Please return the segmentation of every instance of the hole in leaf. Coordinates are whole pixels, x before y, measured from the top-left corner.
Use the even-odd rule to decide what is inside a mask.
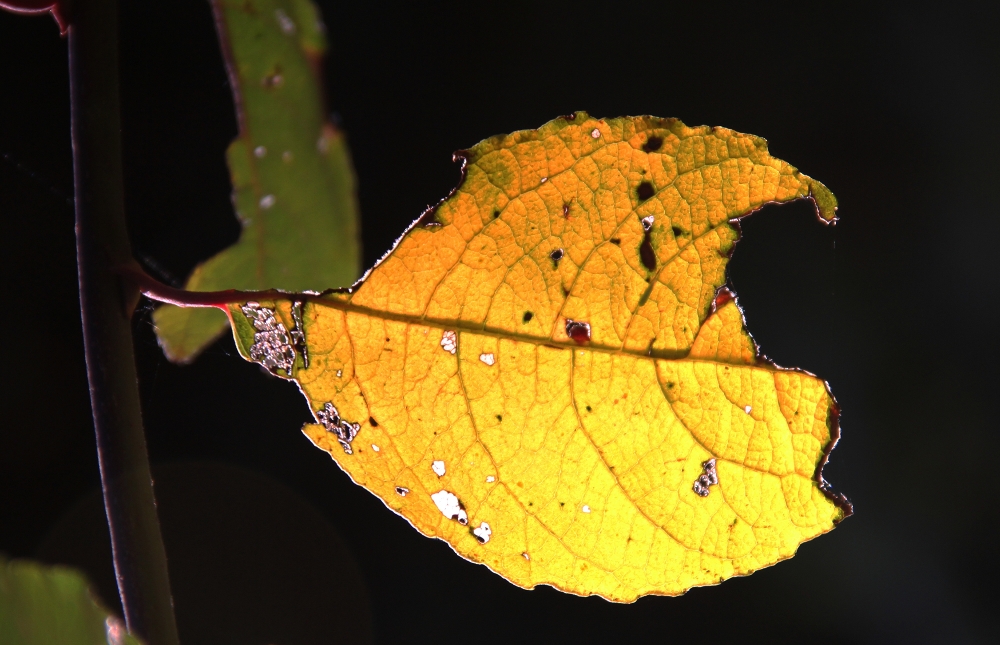
[[[565,328],[568,336],[578,344],[582,345],[590,341],[591,337],[591,328],[589,324],[585,322],[576,321],[567,319]]]
[[[652,183],[648,181],[644,181],[639,184],[637,191],[637,195],[640,201],[645,201],[652,197],[655,193]]]
[[[662,146],[663,142],[662,138],[658,136],[652,136],[647,139],[646,143],[642,147],[643,151],[648,152],[646,153],[653,152],[659,150]]]
[[[644,267],[649,271],[654,271],[656,268],[656,256],[651,244],[651,235],[649,230],[646,230],[644,234],[644,238],[642,243],[639,248],[640,258]]]

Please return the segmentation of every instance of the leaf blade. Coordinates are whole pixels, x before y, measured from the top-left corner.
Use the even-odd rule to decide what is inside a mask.
[[[676,121],[645,118],[597,120],[580,113],[537,129],[486,140],[467,152],[464,182],[450,197],[410,228],[393,249],[353,290],[310,300],[294,316],[292,302],[259,303],[250,311],[269,311],[266,330],[241,307],[230,308],[241,352],[257,360],[280,335],[303,331],[310,359],[283,371],[297,380],[319,421],[303,431],[353,478],[425,534],[446,540],[462,557],[485,564],[523,588],[545,583],[569,592],[627,602],[647,594],[671,595],[757,570],[791,556],[800,543],[832,529],[851,509],[822,481],[821,468],[837,438],[835,403],[824,382],[808,373],[778,368],[760,358],[732,294],[720,289],[737,232],[731,222],[771,201],[813,198],[821,220],[833,221],[836,201],[823,185],[768,155],[763,140],[716,128],[689,128]],[[642,258],[647,244],[655,259]]]

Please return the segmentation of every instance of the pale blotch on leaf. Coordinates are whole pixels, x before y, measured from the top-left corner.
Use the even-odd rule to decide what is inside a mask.
[[[296,27],[294,21],[280,8],[275,11],[275,16],[282,32],[286,35],[290,36],[296,34]]]

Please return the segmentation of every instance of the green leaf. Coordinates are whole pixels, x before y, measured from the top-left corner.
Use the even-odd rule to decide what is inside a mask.
[[[316,8],[307,0],[214,0],[213,6],[224,54],[228,63],[241,132],[226,152],[232,178],[234,206],[244,229],[238,242],[196,268],[185,285],[189,291],[277,288],[298,291],[350,285],[360,273],[360,250],[354,178],[345,137],[326,119],[320,70],[326,32]],[[161,347],[170,360],[187,363],[228,328],[225,314],[215,309],[184,309],[168,305],[155,310],[153,317]]]
[[[62,567],[48,567],[35,562],[20,560],[8,562],[0,556],[0,643],[15,645],[104,645],[110,643],[117,645],[138,645],[139,641],[127,633],[121,620],[96,603],[89,592],[86,579],[77,571]]]

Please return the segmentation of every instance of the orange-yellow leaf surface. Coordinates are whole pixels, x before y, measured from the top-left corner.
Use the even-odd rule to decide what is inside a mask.
[[[425,534],[446,540],[462,557],[484,564],[522,588],[545,584],[573,593],[629,602],[645,594],[675,594],[751,572],[792,556],[800,543],[828,531],[851,511],[846,499],[830,492],[820,473],[838,434],[836,405],[825,383],[811,374],[777,367],[760,357],[731,293],[722,288],[727,261],[739,234],[734,221],[767,203],[811,198],[822,221],[835,221],[836,199],[823,185],[768,154],[765,140],[721,128],[689,127],[676,120],[647,117],[597,120],[578,112],[535,129],[491,138],[460,154],[466,175],[458,189],[414,223],[385,258],[350,291],[230,307],[238,344],[244,355],[297,382],[318,419],[303,432],[355,479]]]

